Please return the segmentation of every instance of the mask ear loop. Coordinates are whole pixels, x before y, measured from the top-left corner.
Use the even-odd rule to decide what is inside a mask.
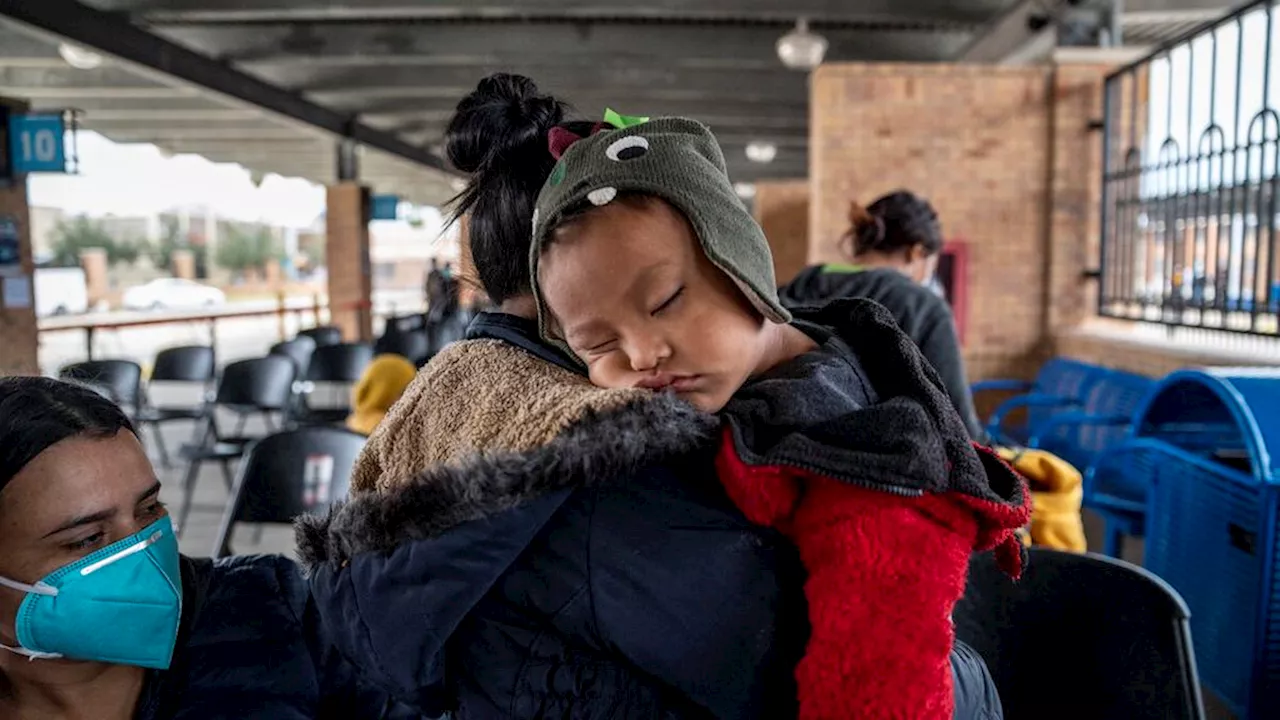
[[[51,586],[41,581],[32,586],[0,577],[0,585],[26,593],[54,597],[58,596],[59,592],[57,588]],[[32,662],[38,659],[58,659],[64,656],[60,654],[36,651],[21,647],[13,647],[0,643],[0,648],[21,656],[27,657],[28,661]]]

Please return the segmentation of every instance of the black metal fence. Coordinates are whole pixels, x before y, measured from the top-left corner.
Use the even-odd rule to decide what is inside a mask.
[[[1280,23],[1272,0],[1245,7],[1111,75],[1106,82],[1103,195],[1099,311],[1103,316],[1271,336],[1280,335],[1280,261],[1277,257],[1280,222],[1280,113]]]

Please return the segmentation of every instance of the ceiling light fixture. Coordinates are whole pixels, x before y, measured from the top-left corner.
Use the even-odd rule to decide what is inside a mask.
[[[467,188],[468,182],[463,178],[459,177],[455,177],[450,179],[450,186],[454,192],[460,193]]]
[[[777,54],[782,63],[789,69],[811,71],[822,63],[829,46],[828,42],[824,37],[809,30],[807,19],[800,18],[795,29],[779,38],[776,45]]]
[[[745,150],[746,156],[751,162],[765,164],[772,162],[775,158],[777,154],[777,146],[772,143],[760,141],[755,141],[748,144]]]
[[[101,55],[85,48],[65,42],[61,42],[58,47],[58,53],[67,64],[74,68],[82,70],[92,70],[102,66],[103,60]]]
[[[734,184],[734,190],[739,197],[744,200],[749,200],[754,198],[756,194],[756,186],[751,183],[741,182]]]

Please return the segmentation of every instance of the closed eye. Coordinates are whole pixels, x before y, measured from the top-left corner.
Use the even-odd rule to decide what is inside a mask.
[[[685,288],[682,286],[651,312],[651,315],[656,316],[671,308],[682,296]]]
[[[601,354],[612,351],[616,347],[617,343],[616,339],[612,339],[604,342],[599,343],[585,349],[584,352],[588,354]]]

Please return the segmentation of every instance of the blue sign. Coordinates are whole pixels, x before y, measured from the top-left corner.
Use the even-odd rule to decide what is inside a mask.
[[[64,138],[66,128],[62,113],[54,114],[12,114],[9,119],[10,157],[11,172],[17,175],[41,172],[66,173],[66,156]]]
[[[400,197],[393,195],[376,195],[371,197],[371,210],[370,214],[372,220],[394,220],[398,219],[398,211],[400,203]]]

